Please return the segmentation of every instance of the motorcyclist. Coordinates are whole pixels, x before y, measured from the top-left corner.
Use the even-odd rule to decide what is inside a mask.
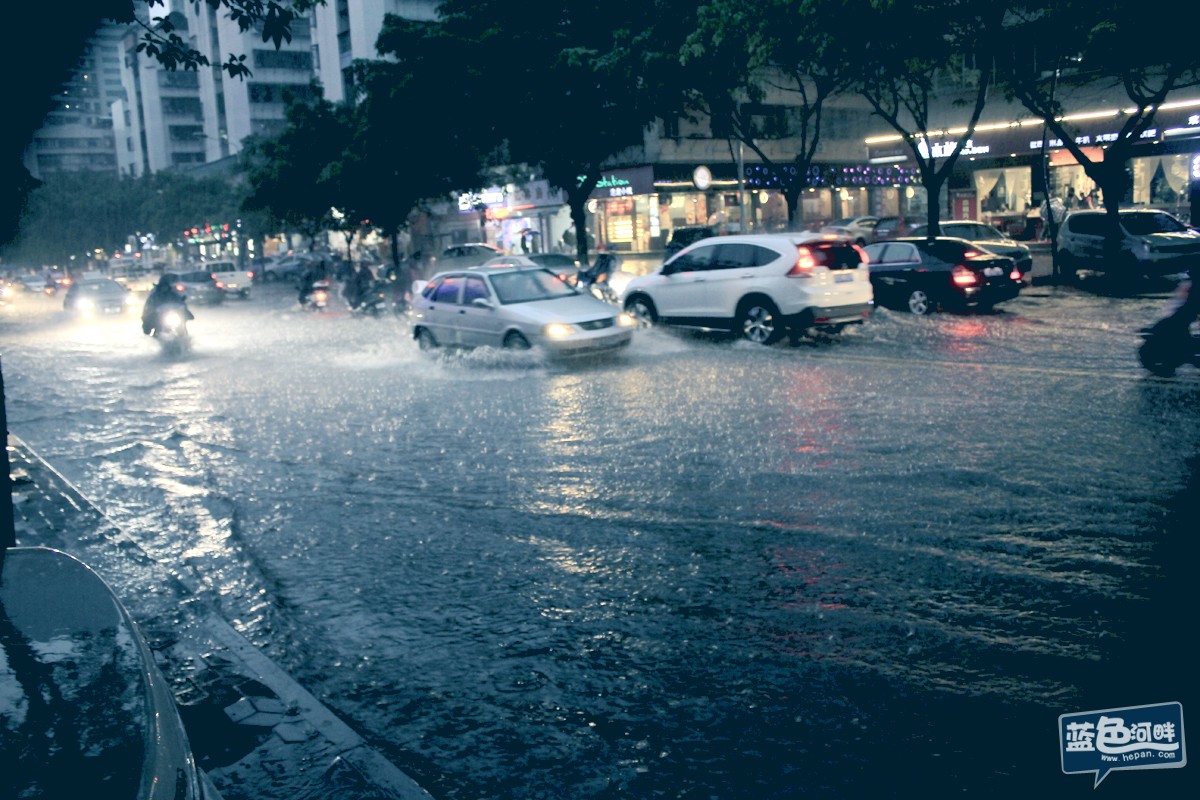
[[[299,284],[299,303],[302,307],[312,294],[315,282],[326,279],[326,268],[324,260],[316,262],[310,264],[301,277]]]
[[[157,331],[160,314],[165,306],[180,306],[186,320],[191,320],[195,317],[186,306],[186,294],[177,290],[171,280],[165,274],[158,281],[148,296],[143,307],[142,316],[142,329],[144,334],[152,335]]]
[[[1170,377],[1179,365],[1191,362],[1200,368],[1200,350],[1190,328],[1200,317],[1200,293],[1194,281],[1196,270],[1192,268],[1181,282],[1166,315],[1153,324],[1142,330],[1143,342],[1138,351],[1139,360],[1146,369],[1159,376]]]
[[[349,279],[344,291],[346,299],[351,309],[356,309],[363,301],[369,291],[374,281],[374,276],[367,264],[363,262]]]

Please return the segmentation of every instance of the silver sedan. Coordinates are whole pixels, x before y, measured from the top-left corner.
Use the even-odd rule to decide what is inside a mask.
[[[635,320],[615,307],[574,289],[550,269],[498,266],[441,272],[426,282],[415,283],[412,313],[412,335],[424,350],[440,347],[474,347],[485,346],[521,350],[538,347],[551,355],[583,355],[610,352],[626,347],[631,341]]]

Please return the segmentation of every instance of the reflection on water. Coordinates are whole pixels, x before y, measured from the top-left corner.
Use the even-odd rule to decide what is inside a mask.
[[[622,358],[578,368],[496,351],[421,354],[398,319],[310,318],[273,309],[269,299],[197,313],[194,358],[164,366],[136,331],[103,347],[75,342],[48,322],[6,323],[10,424],[152,552],[177,565],[251,637],[399,760],[413,753],[427,766],[421,777],[439,797],[844,796],[918,780],[936,794],[1031,781],[1028,756],[1054,763],[1055,754],[1003,743],[1083,702],[1081,678],[1118,654],[1162,567],[1152,530],[1196,443],[1185,407],[1139,382],[1128,329],[1154,305],[1119,306],[1099,325],[1083,301],[1015,300],[1005,314],[918,318],[883,312],[840,341],[774,349],[644,330]],[[961,732],[981,719],[989,724],[974,739]]]

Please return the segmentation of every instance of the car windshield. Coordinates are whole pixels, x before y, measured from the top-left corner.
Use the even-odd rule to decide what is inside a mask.
[[[1187,228],[1179,221],[1167,213],[1152,213],[1148,214],[1139,213],[1121,216],[1121,224],[1132,235],[1145,235],[1157,233],[1171,233],[1187,231]]]
[[[578,293],[550,270],[524,270],[495,274],[490,277],[492,285],[500,302],[504,305],[544,300],[573,295]]]

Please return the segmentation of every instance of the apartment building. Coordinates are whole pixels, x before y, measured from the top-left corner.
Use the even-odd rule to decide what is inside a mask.
[[[36,179],[58,171],[96,170],[116,173],[118,168],[110,104],[123,98],[120,45],[123,29],[119,26],[108,25],[101,28],[89,43],[72,78],[56,97],[56,106],[47,116],[41,129],[36,132],[25,152],[24,159],[27,168]]]

